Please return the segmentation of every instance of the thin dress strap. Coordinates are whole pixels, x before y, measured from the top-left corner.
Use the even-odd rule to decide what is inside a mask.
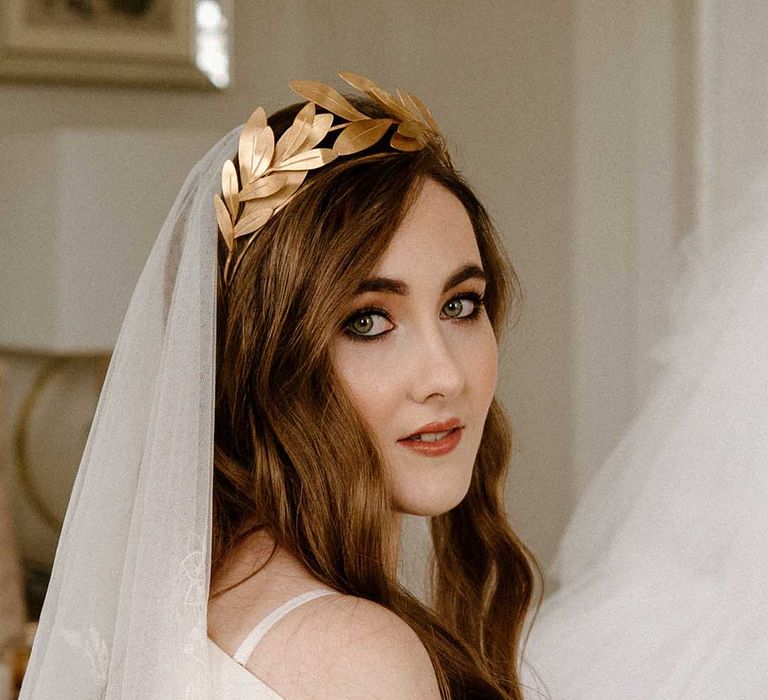
[[[280,606],[260,621],[246,637],[232,656],[239,664],[244,665],[250,657],[255,647],[270,628],[285,615],[304,603],[319,597],[332,594],[338,592],[331,589],[321,588],[308,591],[293,598]]]

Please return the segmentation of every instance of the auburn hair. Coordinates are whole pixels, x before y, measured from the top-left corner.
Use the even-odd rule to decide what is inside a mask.
[[[296,196],[257,233],[225,292],[220,279],[227,251],[219,236],[212,552],[212,580],[247,536],[261,528],[327,586],[345,594],[365,598],[391,610],[415,631],[430,655],[443,698],[523,700],[519,669],[522,633],[540,566],[506,520],[503,496],[513,442],[509,420],[495,397],[490,405],[468,492],[456,508],[430,519],[431,544],[429,605],[424,603],[399,583],[393,549],[395,511],[387,493],[383,458],[372,431],[361,418],[332,365],[329,348],[343,324],[345,307],[358,284],[372,272],[428,177],[445,187],[461,201],[472,223],[487,280],[485,308],[498,341],[522,298],[521,286],[486,210],[440,147],[432,143],[417,152],[393,151],[384,137],[369,149],[310,171]],[[277,139],[293,122],[304,101],[281,109],[267,119]],[[390,116],[369,99],[346,96],[360,110],[374,117]],[[317,146],[329,148],[337,131]]]

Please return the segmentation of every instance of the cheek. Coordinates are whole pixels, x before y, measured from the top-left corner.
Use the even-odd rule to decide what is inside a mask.
[[[357,409],[369,425],[376,431],[391,424],[392,414],[391,404],[397,395],[397,380],[403,373],[397,371],[398,364],[402,369],[404,360],[389,356],[386,363],[376,362],[375,353],[359,347],[352,341],[341,341],[334,350],[333,359],[335,368],[351,396]]]
[[[464,354],[464,369],[469,392],[477,403],[479,408],[488,407],[496,391],[498,374],[498,345],[490,322],[487,318],[482,333],[474,337],[471,347]]]
[[[486,385],[486,390],[490,393],[489,402],[496,390],[498,375],[498,348],[495,336],[491,330],[488,347],[486,355],[486,360],[482,368],[483,379]]]

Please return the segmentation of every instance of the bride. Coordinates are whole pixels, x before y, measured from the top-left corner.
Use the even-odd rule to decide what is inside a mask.
[[[519,293],[517,279],[483,206],[454,168],[436,124],[423,103],[408,93],[391,96],[363,77],[344,72],[340,76],[367,96],[347,98],[323,84],[294,80],[290,86],[306,100],[267,116],[261,108],[212,148],[189,174],[166,220],[133,295],[113,356],[71,498],[21,698],[272,698],[414,698],[523,698],[521,633],[534,590],[536,562],[504,518],[503,493],[512,435],[495,394],[499,340]],[[397,581],[401,520],[404,513],[430,517],[433,551],[431,604],[421,602]]]

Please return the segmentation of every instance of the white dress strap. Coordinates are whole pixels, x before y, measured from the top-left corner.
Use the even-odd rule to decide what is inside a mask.
[[[244,665],[250,657],[255,647],[270,628],[284,616],[302,604],[318,597],[338,593],[334,589],[321,588],[308,591],[289,600],[280,606],[260,621],[246,637],[232,656],[239,664]]]

